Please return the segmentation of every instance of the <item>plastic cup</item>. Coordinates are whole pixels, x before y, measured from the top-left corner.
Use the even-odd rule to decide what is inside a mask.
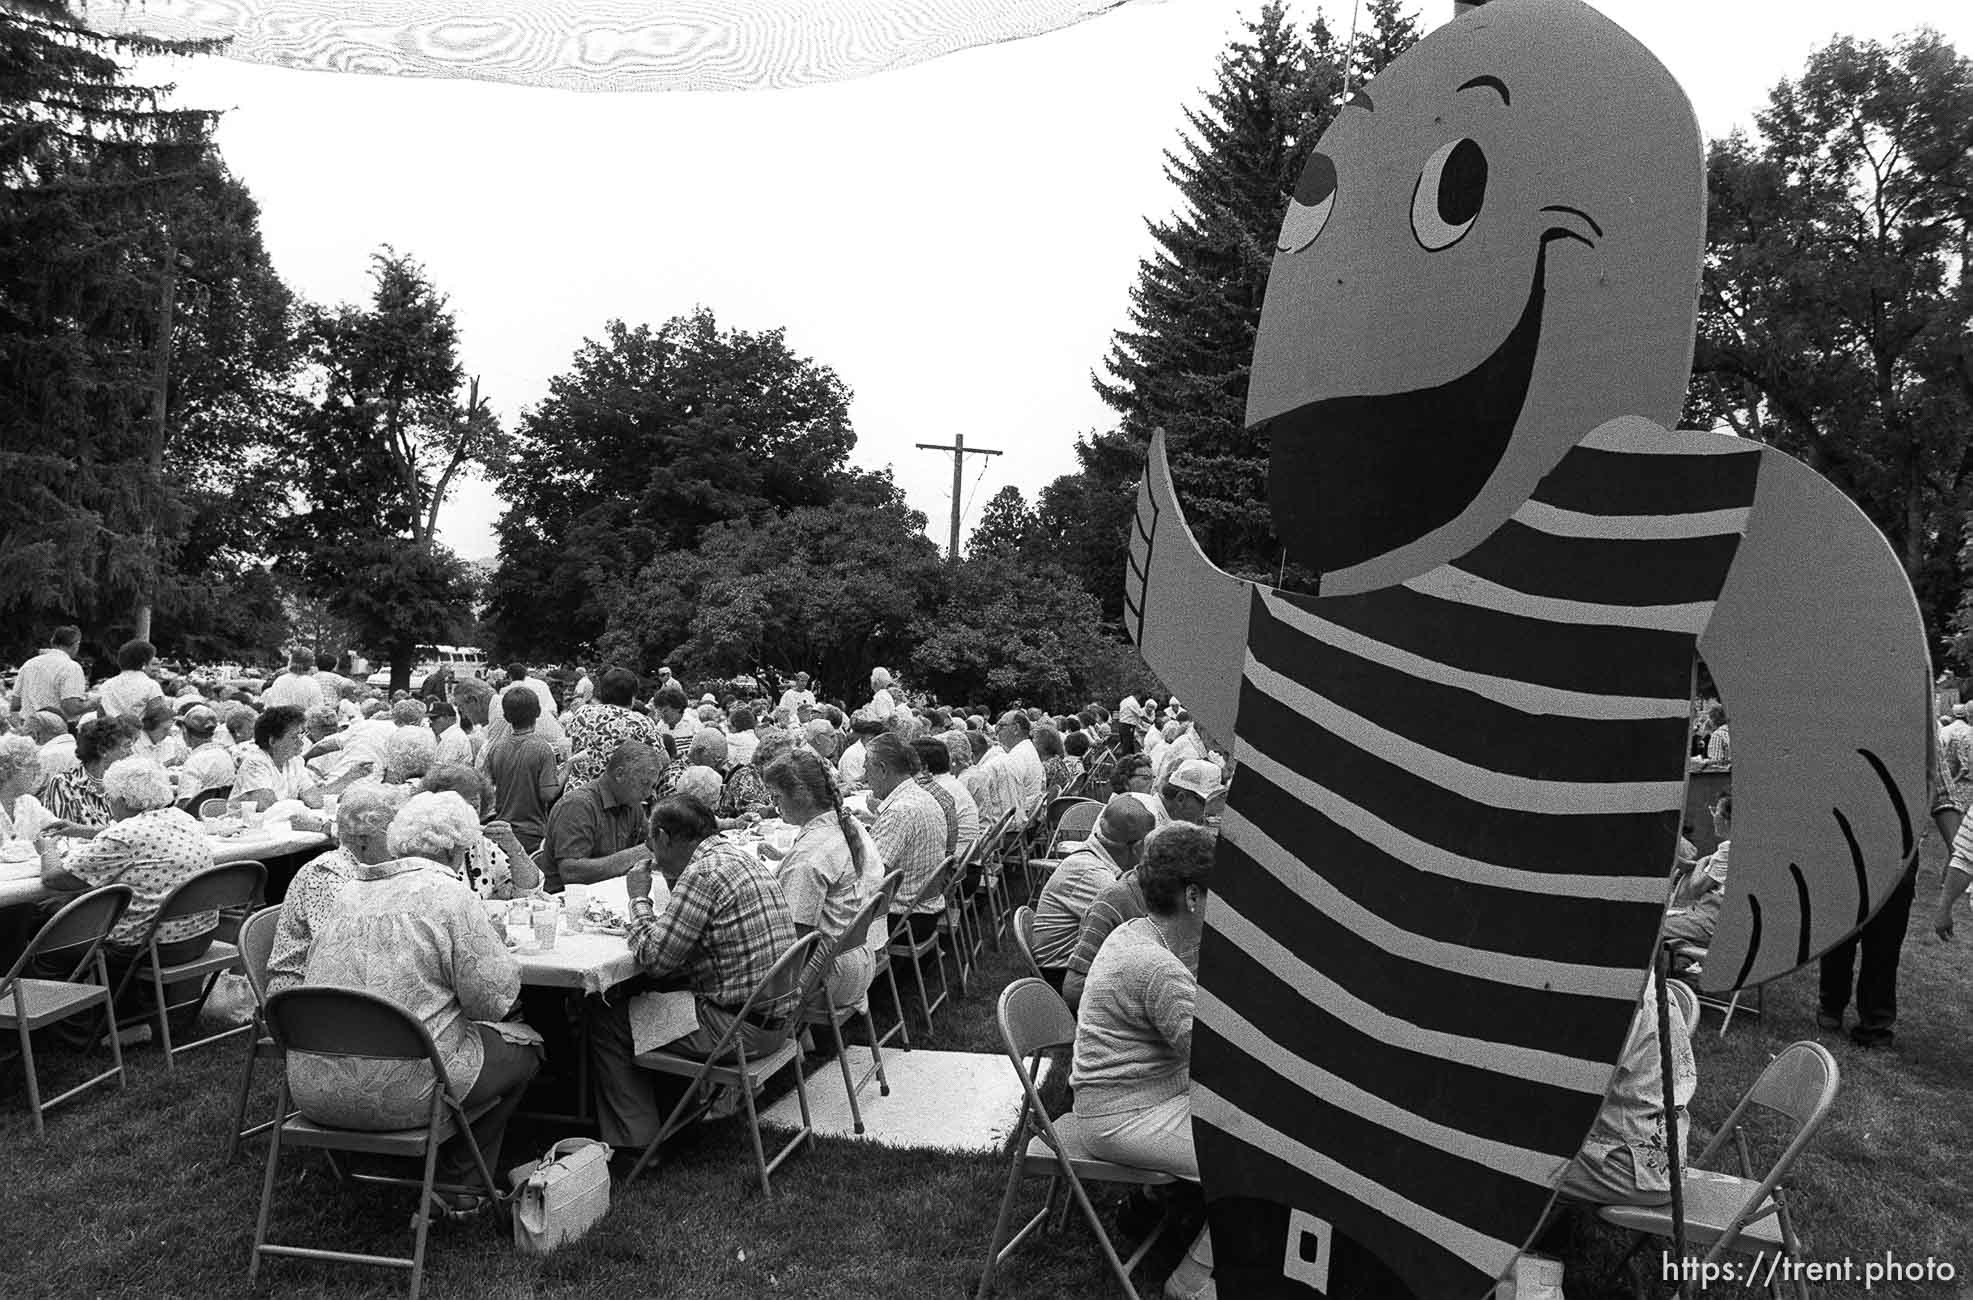
[[[532,914],[534,938],[541,951],[549,951],[555,948],[559,929],[560,917],[559,909],[552,906],[536,908]]]
[[[261,829],[265,823],[265,810],[249,804],[242,806],[241,814],[245,829],[252,831]]]

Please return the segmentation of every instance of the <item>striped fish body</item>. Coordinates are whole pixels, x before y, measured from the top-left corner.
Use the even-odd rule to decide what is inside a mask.
[[[1589,1131],[1627,1036],[1659,926],[1682,813],[1693,655],[1745,528],[1760,463],[1758,445],[1623,421],[1578,443],[1501,530],[1459,560],[1396,587],[1340,598],[1254,592],[1236,728],[1238,771],[1225,820],[1202,949],[1193,1069],[1195,1131],[1224,1294],[1481,1296],[1539,1225],[1556,1180]],[[1250,1226],[1290,1219],[1302,1226],[1285,1243]],[[1387,1266],[1403,1286],[1373,1285]]]

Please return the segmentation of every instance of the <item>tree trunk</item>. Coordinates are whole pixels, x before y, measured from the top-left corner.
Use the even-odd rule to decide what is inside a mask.
[[[140,508],[145,515],[139,583],[134,612],[133,640],[151,640],[153,598],[157,588],[159,562],[156,524],[160,504],[158,486],[161,481],[164,452],[167,435],[168,399],[177,258],[175,239],[167,239],[158,316],[158,335],[154,350],[153,430],[147,457],[147,476]]]
[[[415,643],[400,641],[392,643],[389,649],[390,678],[389,689],[393,694],[399,690],[409,691],[415,659]]]

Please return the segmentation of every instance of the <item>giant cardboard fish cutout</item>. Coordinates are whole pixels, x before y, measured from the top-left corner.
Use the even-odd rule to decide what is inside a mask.
[[[1189,537],[1157,439],[1140,492],[1126,618],[1146,660],[1238,758],[1202,946],[1193,1074],[1195,1131],[1224,1295],[1412,1293],[1427,1300],[1482,1295],[1529,1239],[1598,1110],[1652,962],[1680,826],[1694,652],[1703,653],[1733,715],[1734,868],[1705,979],[1715,989],[1761,982],[1811,960],[1862,926],[1910,861],[1925,794],[1928,655],[1911,589],[1881,534],[1829,484],[1783,453],[1721,434],[1672,430],[1688,380],[1704,224],[1703,149],[1690,106],[1668,72],[1636,41],[1580,0],[1499,0],[1439,28],[1345,106],[1308,161],[1283,224],[1254,355],[1247,420],[1271,432],[1271,510],[1290,557],[1320,578],[1316,597],[1258,588],[1216,570]]]

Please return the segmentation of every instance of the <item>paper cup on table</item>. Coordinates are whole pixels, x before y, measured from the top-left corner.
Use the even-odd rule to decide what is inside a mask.
[[[565,886],[562,896],[563,912],[569,933],[584,933],[584,920],[590,897],[588,885],[570,884]]]

